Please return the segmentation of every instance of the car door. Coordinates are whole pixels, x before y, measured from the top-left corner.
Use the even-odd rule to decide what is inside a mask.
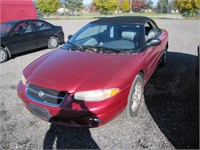
[[[9,35],[8,41],[9,40],[8,44],[7,44],[12,54],[15,54],[28,51],[34,49],[35,47],[35,40],[33,36],[32,29],[32,28],[29,21],[22,21],[18,23],[17,23]]]
[[[53,35],[53,31],[51,25],[46,22],[39,20],[32,20],[31,23],[33,28],[34,36],[36,40],[37,49],[38,48],[47,46],[49,37],[52,35]]]
[[[146,65],[144,66],[148,67],[146,69],[146,76],[148,81],[149,78],[156,68],[158,64],[160,58],[161,52],[161,47],[162,46],[158,45],[156,46],[147,47],[147,49],[145,51],[146,58],[145,61]],[[151,40],[156,38],[160,38],[160,34],[161,34],[160,32],[153,23],[149,21],[145,25],[145,40],[146,44],[151,41]]]

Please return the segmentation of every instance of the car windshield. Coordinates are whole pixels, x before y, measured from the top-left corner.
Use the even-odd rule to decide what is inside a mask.
[[[0,32],[1,30],[0,34],[1,32],[1,37],[7,36],[10,31],[15,24],[15,22],[6,22],[1,24],[0,25]]]
[[[90,23],[83,28],[73,36],[69,40],[63,47],[65,49],[73,50],[73,49],[77,50],[86,51],[90,51],[104,53],[122,53],[127,54],[134,53],[138,50],[140,41],[139,43],[141,29],[141,25],[133,24],[98,24]]]

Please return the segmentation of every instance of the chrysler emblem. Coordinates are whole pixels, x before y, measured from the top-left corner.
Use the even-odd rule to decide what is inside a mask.
[[[38,96],[41,98],[43,98],[45,94],[43,91],[39,91]]]

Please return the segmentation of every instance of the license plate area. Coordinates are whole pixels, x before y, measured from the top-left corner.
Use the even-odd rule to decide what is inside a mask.
[[[44,108],[31,104],[28,105],[28,106],[30,110],[31,113],[36,116],[42,119],[49,121],[51,118],[52,117],[49,112],[46,108]]]

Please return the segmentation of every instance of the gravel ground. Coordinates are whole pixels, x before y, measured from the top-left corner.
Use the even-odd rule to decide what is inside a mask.
[[[154,73],[150,80],[145,87],[144,100],[139,111],[138,116],[132,120],[128,120],[122,115],[102,127],[89,129],[83,128],[71,128],[62,126],[52,125],[37,118],[27,111],[22,102],[17,95],[16,86],[20,79],[22,71],[27,65],[40,56],[50,51],[49,49],[45,49],[32,53],[20,55],[0,65],[0,73],[1,77],[0,88],[1,92],[0,107],[0,149],[57,149],[133,149],[185,149],[189,148],[192,149],[199,148],[199,80],[194,73],[197,46],[200,41],[200,21],[193,20],[172,20],[167,19],[163,20],[156,20],[159,26],[168,30],[170,38],[169,43],[168,64],[164,67],[159,67]],[[49,21],[58,25],[62,25],[67,39],[67,35],[75,33],[81,27],[91,20],[69,20],[55,21]]]

